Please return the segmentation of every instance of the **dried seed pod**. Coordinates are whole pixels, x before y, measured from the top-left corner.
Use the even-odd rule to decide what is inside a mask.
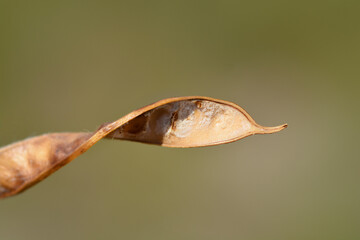
[[[169,147],[177,147],[182,148],[208,146],[232,142],[253,134],[263,134],[277,132],[285,128],[286,124],[275,127],[264,127],[259,125],[239,106],[230,102],[204,97],[194,96],[196,97],[182,97],[166,99],[136,110],[114,122],[105,124],[93,133],[58,133],[48,134],[32,138],[6,146],[0,149],[0,198],[14,195],[24,190],[43,179],[87,150],[102,138],[121,139],[153,144]]]
[[[111,138],[122,139],[154,144],[169,147],[178,147],[183,148],[216,145],[235,141],[250,135],[257,134],[273,133],[282,130],[286,125],[275,127],[264,127],[259,125],[240,107],[230,102],[204,97],[183,97],[164,100],[139,110],[138,116],[130,120],[118,128],[107,136]]]

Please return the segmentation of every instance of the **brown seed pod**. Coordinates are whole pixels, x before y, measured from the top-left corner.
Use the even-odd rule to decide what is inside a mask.
[[[55,171],[86,151],[102,138],[106,138],[128,140],[170,147],[184,148],[208,146],[233,142],[250,135],[272,133],[277,132],[287,127],[286,124],[275,127],[264,127],[257,124],[246,111],[234,103],[206,97],[196,96],[192,97],[182,97],[165,99],[132,112],[115,122],[104,124],[93,133],[53,133],[31,138],[0,148],[0,198],[14,195],[26,189],[45,178]]]

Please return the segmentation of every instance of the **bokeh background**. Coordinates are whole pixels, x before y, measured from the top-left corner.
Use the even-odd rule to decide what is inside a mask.
[[[233,0],[211,1],[90,1],[0,0],[0,145],[49,132],[76,131],[92,131],[104,122],[115,120],[135,109],[167,97],[201,95],[232,101],[246,109],[258,123],[268,126],[289,123],[289,128],[277,134],[252,136],[231,144],[197,149],[171,149],[124,141],[103,141],[49,178],[22,194],[0,201],[0,240],[37,239],[166,239],[247,240],[360,239],[359,139],[360,41],[360,2],[356,0],[302,1],[239,1]]]

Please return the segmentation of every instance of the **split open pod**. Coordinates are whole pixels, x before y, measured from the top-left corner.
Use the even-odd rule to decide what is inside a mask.
[[[205,97],[194,96],[192,97],[181,97],[165,99],[134,111],[114,122],[103,124],[99,129],[92,133],[53,133],[31,138],[0,148],[0,198],[14,195],[24,190],[48,176],[52,173],[92,147],[99,140],[104,138],[128,140],[152,144],[169,147],[182,148],[210,146],[233,142],[250,135],[272,133],[277,132],[287,127],[286,124],[275,127],[264,127],[257,124],[244,109],[233,103],[226,101]]]

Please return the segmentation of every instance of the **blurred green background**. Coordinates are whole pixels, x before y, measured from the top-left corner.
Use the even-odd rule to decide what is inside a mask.
[[[360,239],[360,164],[358,155],[360,68],[360,1],[337,1],[236,1],[232,0],[212,1],[26,1],[0,0],[0,146],[45,132],[92,131],[104,122],[115,120],[135,109],[167,97],[194,95],[203,95],[235,102],[247,110],[257,122],[267,127],[288,122],[289,128],[277,134],[252,136],[228,145],[194,149],[171,149],[124,141],[102,141],[85,154],[44,181],[20,195],[0,201],[0,240],[37,239],[166,239],[247,240]]]

